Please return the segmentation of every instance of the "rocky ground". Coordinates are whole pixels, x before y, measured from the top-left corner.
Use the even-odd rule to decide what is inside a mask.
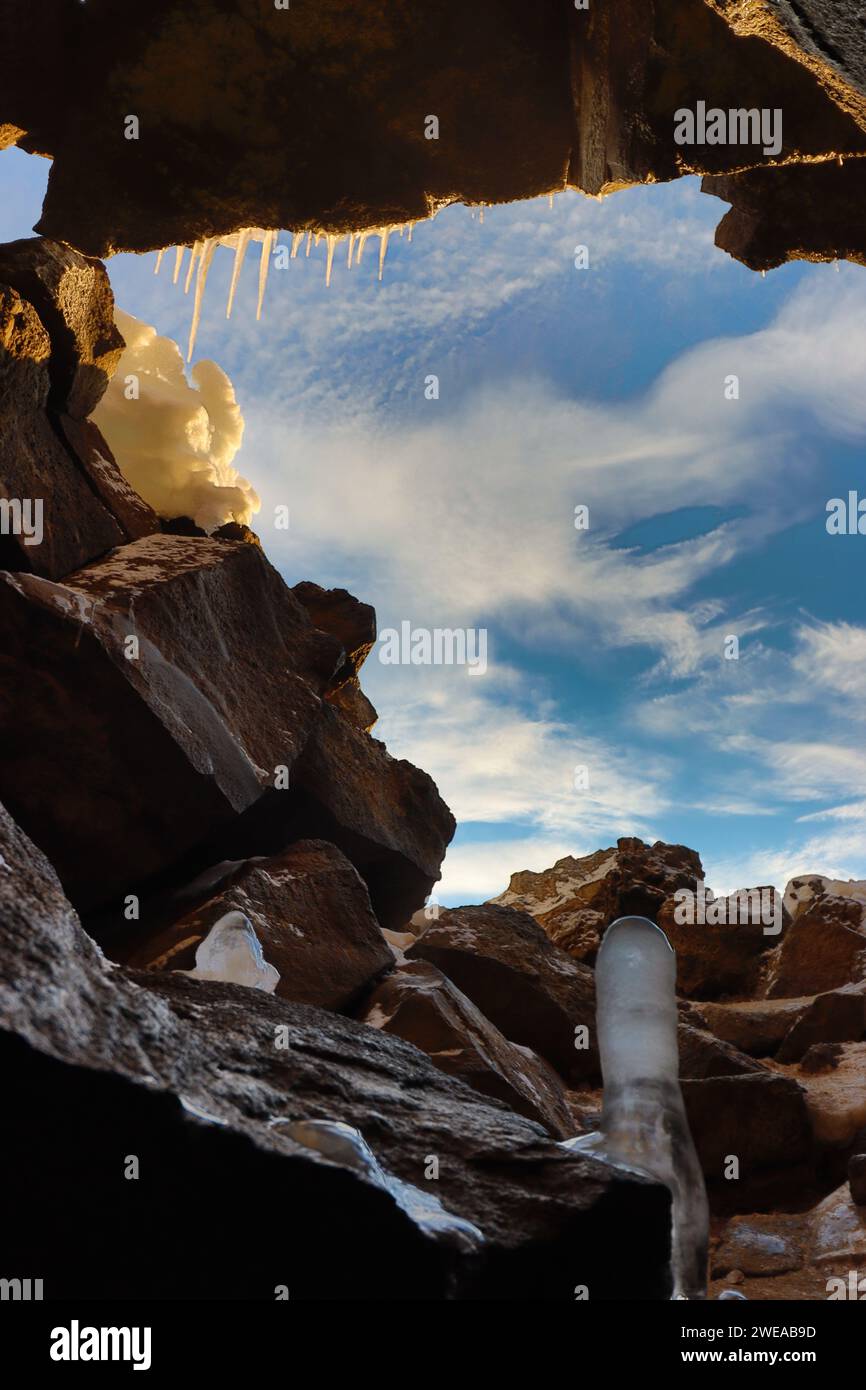
[[[670,1199],[660,1185],[559,1148],[557,1140],[594,1128],[602,1101],[592,966],[606,927],[624,913],[657,919],[678,952],[682,1090],[713,1207],[712,1292],[736,1287],[752,1298],[820,1299],[866,1259],[866,889],[810,875],[771,897],[777,931],[755,909],[735,925],[679,922],[677,895],[704,878],[694,850],[627,839],[538,873],[517,873],[491,904],[424,911],[455,824],[429,776],[386,752],[358,674],[376,636],[374,611],[355,596],[308,581],[289,589],[246,527],[231,523],[208,535],[186,518],[158,516],[127,483],[92,417],[123,351],[101,255],[207,241],[248,226],[345,233],[425,218],[448,201],[493,202],[574,187],[595,195],[693,172],[731,205],[716,240],[756,269],[796,256],[866,259],[861,170],[866,149],[866,49],[854,6],[807,0],[661,0],[579,11],[567,3],[360,7],[345,0],[281,11],[238,0],[232,12],[201,0],[160,0],[138,10],[100,0],[45,0],[41,26],[21,0],[0,0],[0,39],[11,54],[0,99],[0,142],[54,159],[41,228],[48,235],[0,247],[0,493],[45,502],[39,536],[6,526],[0,540],[0,1036],[7,1109],[0,1187],[6,1195],[2,1276],[44,1278],[47,1297],[308,1298],[665,1298],[669,1290]],[[672,112],[707,93],[722,105],[783,108],[785,137],[779,154],[673,144]],[[199,950],[227,916],[249,922],[277,984],[273,992],[201,975]],[[440,138],[425,138],[427,112],[438,114]],[[123,134],[130,109],[140,122],[140,139]]]

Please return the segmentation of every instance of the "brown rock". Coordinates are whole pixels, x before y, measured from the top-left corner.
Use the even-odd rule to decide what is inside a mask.
[[[415,1048],[379,1029],[239,986],[109,967],[78,922],[45,858],[0,811],[0,1055],[12,1124],[0,1152],[0,1181],[17,1195],[4,1220],[4,1257],[10,1270],[37,1268],[57,1298],[188,1298],[191,1289],[208,1298],[273,1299],[275,1285],[285,1283],[299,1299],[358,1298],[359,1278],[376,1280],[368,1291],[384,1298],[513,1297],[569,1299],[576,1281],[588,1284],[600,1300],[621,1296],[623,1242],[646,1298],[668,1297],[670,1201],[659,1185],[556,1147],[538,1126],[444,1074]],[[138,1154],[146,1180],[136,1183],[105,1182],[114,1155]],[[118,1230],[136,1231],[136,1259],[116,1263]],[[327,1121],[351,1126],[367,1140],[367,1153],[343,1133],[327,1130]],[[424,1177],[430,1154],[440,1161],[435,1193]],[[438,1201],[438,1234],[418,1224]],[[285,1249],[274,1244],[274,1221],[292,1235]],[[253,1206],[226,1196],[255,1193]],[[75,1173],[75,1201],[69,1197],[69,1172]]]
[[[677,987],[679,992],[691,998],[712,1000],[729,995],[752,993],[756,988],[765,954],[779,939],[774,930],[771,911],[762,912],[760,894],[767,891],[759,888],[740,892],[725,899],[707,900],[704,915],[718,914],[721,922],[678,921],[683,905],[674,898],[667,899],[659,911],[658,924],[665,932],[677,956]],[[779,895],[773,892],[772,904],[765,900],[765,906],[782,911]]]
[[[277,767],[292,768],[320,713],[320,692],[343,657],[338,643],[310,626],[307,615],[256,547],[157,535],[133,542],[57,585],[26,575],[0,577],[0,666],[4,695],[0,711],[0,785],[9,804],[51,857],[73,898],[88,905],[130,892],[136,883],[171,863],[274,786]],[[138,655],[128,660],[129,637],[138,638]]]
[[[124,343],[114,323],[114,299],[104,266],[63,245],[41,238],[31,238],[0,246],[0,281],[11,286],[34,307],[51,341],[49,408],[81,420],[91,414],[100,400],[120,358]]]
[[[788,928],[769,965],[767,996],[774,998],[830,991],[866,979],[866,934],[859,930],[862,918],[862,907],[855,899],[826,895],[815,900]]]
[[[800,1269],[807,1260],[811,1234],[808,1215],[790,1215],[781,1213],[735,1216],[728,1224],[722,1240],[711,1258],[711,1272],[714,1277],[727,1275],[728,1283],[742,1283],[744,1275],[749,1277],[772,1276]],[[740,1278],[736,1280],[731,1276],[734,1271],[740,1271]]]
[[[828,6],[749,5],[700,0],[624,0],[613,9],[579,11],[551,0],[527,7],[514,0],[443,0],[432,12],[383,2],[371,14],[344,0],[288,16],[254,0],[235,0],[231,23],[206,0],[160,0],[157,13],[137,16],[100,2],[56,7],[39,36],[26,23],[26,0],[6,0],[11,53],[4,89],[3,138],[55,158],[41,228],[95,254],[169,246],[256,225],[345,231],[417,220],[451,200],[495,202],[529,197],[569,184],[594,194],[696,172],[727,174],[772,162],[825,160],[863,150],[864,106],[856,14],[847,2],[839,20],[827,18]],[[765,156],[760,146],[675,144],[673,113],[709,95],[722,107],[783,109],[783,145],[777,157]],[[121,138],[130,104],[142,121],[141,139]],[[424,139],[427,112],[440,117],[439,139]],[[77,54],[73,80],[64,59],[67,51]]]
[[[486,904],[441,911],[405,952],[410,959],[424,959],[438,966],[509,1040],[529,1047],[547,1059],[567,1080],[576,1080],[597,1074],[599,1062],[595,1036],[595,995],[593,973],[554,946],[530,915],[507,907]],[[587,1027],[590,1046],[584,1049],[575,1048],[575,1029]]]
[[[635,914],[654,918],[665,898],[681,887],[693,888],[704,873],[698,855],[685,847],[658,842],[650,846],[635,838],[621,838],[616,845],[581,858],[565,857],[543,872],[524,871],[512,874],[507,891],[490,901],[497,905],[514,907],[531,913],[553,941],[577,959],[593,960],[605,928],[618,917]]]
[[[571,1136],[575,1128],[562,1083],[552,1068],[530,1050],[510,1043],[438,968],[419,959],[396,970],[378,986],[364,1006],[363,1021],[402,1038],[420,1048],[442,1070],[465,1081],[482,1094],[499,1099],[516,1112],[534,1120],[560,1139]]]
[[[771,1276],[801,1268],[806,1261],[810,1238],[809,1215],[773,1213],[763,1215],[735,1216],[726,1226],[723,1238],[714,1253],[711,1262],[711,1272],[714,1278],[728,1274],[728,1282],[742,1282],[742,1276]],[[740,1280],[734,1281],[728,1271],[742,1271]]]
[[[83,470],[92,488],[122,529],[124,540],[136,540],[161,530],[158,517],[151,507],[137,493],[121,472],[106,441],[92,420],[80,420],[62,414],[57,421],[59,432]]]
[[[342,683],[336,690],[328,691],[325,697],[328,703],[339,709],[352,725],[366,733],[370,733],[378,719],[377,711],[362,690],[359,680],[355,677]]]
[[[841,990],[817,996],[786,1034],[776,1055],[779,1062],[787,1063],[799,1061],[813,1045],[860,1040],[866,1031],[866,994]]]
[[[261,540],[252,529],[245,524],[234,521],[229,521],[220,526],[212,533],[213,538],[217,539],[254,545],[261,549]]]
[[[801,1067],[803,1073],[808,1074],[822,1073],[833,1070],[837,1067],[842,1056],[842,1049],[841,1044],[819,1043],[811,1045],[802,1060]]]
[[[783,1168],[807,1157],[811,1151],[811,1130],[804,1089],[790,1078],[762,1071],[757,1073],[682,1081],[682,1089],[688,1120],[704,1172],[710,1180],[724,1181],[726,1160],[732,1155],[739,1159],[741,1180],[749,1181],[756,1169]]]
[[[133,938],[128,932],[119,959],[130,967],[157,971],[192,970],[198,945],[221,917],[234,910],[242,913],[251,921],[265,958],[281,975],[275,991],[281,998],[344,1012],[393,964],[393,957],[371,909],[366,889],[356,870],[335,846],[322,841],[300,841],[276,857],[250,861],[232,869],[213,894],[166,929],[151,934],[144,913]]]
[[[441,863],[456,824],[430,777],[405,761],[391,758],[384,745],[350,724],[341,713],[326,704],[295,768],[293,784],[309,803],[305,815],[314,833],[337,844],[355,865],[367,883],[374,909],[383,927],[398,931],[428,896],[439,875]]]
[[[680,1079],[702,1079],[762,1072],[764,1067],[731,1045],[721,1041],[710,1033],[681,1022],[678,1026],[679,1064]]]
[[[809,997],[799,999],[751,1000],[726,1003],[704,1002],[690,1006],[689,1017],[706,1027],[717,1037],[744,1052],[757,1057],[772,1055],[796,1022],[807,1010],[812,1002]]]
[[[848,1178],[851,1196],[855,1204],[859,1206],[866,1206],[866,1153],[859,1153],[851,1156],[848,1165]]]
[[[47,411],[51,343],[33,307],[12,288],[0,285],[0,491],[11,503],[30,509],[22,517],[30,523],[27,537],[18,519],[10,516],[7,535],[0,535],[0,564],[8,569],[26,571],[57,579],[124,540],[124,530],[95,495]],[[41,506],[41,525],[37,507]]]
[[[293,586],[293,594],[307,610],[314,625],[337,639],[346,652],[346,662],[334,679],[335,688],[356,677],[376,640],[377,628],[375,612],[371,605],[361,602],[344,589],[324,589],[308,580]]]

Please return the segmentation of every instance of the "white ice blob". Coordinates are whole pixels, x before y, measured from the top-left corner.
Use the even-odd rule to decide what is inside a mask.
[[[709,1213],[704,1180],[687,1121],[678,1078],[676,957],[663,931],[645,917],[624,917],[610,925],[604,937],[596,963],[597,1025],[604,1089],[600,1132],[564,1142],[566,1148],[591,1152],[603,1159],[644,1172],[665,1184],[672,1194],[672,1248],[673,1298],[689,1300],[706,1298]]]
[[[217,921],[196,949],[196,967],[189,971],[178,972],[198,979],[233,983],[272,993],[281,978],[279,972],[264,959],[262,948],[251,922],[244,914],[238,911],[231,911]]]
[[[466,1254],[476,1253],[484,1243],[483,1234],[476,1226],[448,1211],[436,1196],[398,1178],[384,1169],[358,1130],[342,1122],[327,1120],[309,1120],[287,1121],[277,1119],[271,1124],[301,1145],[317,1152],[334,1162],[351,1169],[388,1193],[409,1218],[428,1236],[456,1246]]]

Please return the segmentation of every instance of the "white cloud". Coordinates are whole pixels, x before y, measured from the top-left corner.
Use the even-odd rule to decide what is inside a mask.
[[[195,386],[188,383],[178,344],[157,334],[155,329],[118,309],[115,320],[127,344],[117,370],[94,416],[129,483],[165,518],[187,515],[209,531],[231,519],[249,524],[260,503],[253,488],[232,465],[242,441],[245,424],[230,381],[214,361],[198,361],[190,372]],[[137,378],[138,395],[127,398],[129,377]]]

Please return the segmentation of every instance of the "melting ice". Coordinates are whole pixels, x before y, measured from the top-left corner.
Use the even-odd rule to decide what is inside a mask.
[[[667,1185],[672,1195],[672,1247],[673,1299],[689,1300],[706,1298],[709,1213],[703,1176],[688,1125],[678,1079],[676,957],[664,933],[645,917],[626,917],[613,923],[605,934],[596,963],[597,1023],[604,1091],[600,1132],[567,1141],[563,1145],[643,1172]]]
[[[195,969],[179,972],[198,979],[233,983],[273,993],[280,978],[279,972],[264,959],[262,948],[249,919],[240,911],[231,911],[216,922],[197,948]]]

